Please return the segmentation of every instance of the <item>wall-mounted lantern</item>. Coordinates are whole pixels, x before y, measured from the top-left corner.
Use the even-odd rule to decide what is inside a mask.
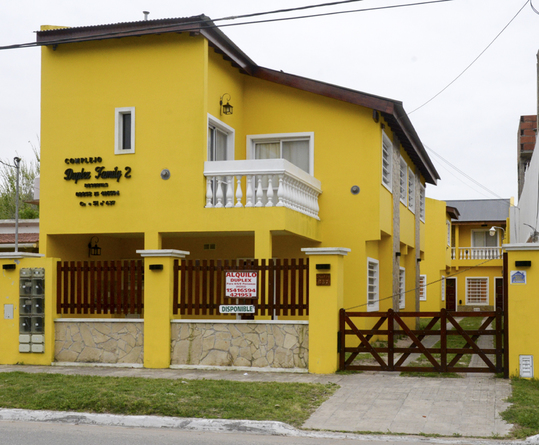
[[[229,115],[233,114],[233,106],[229,103],[231,99],[231,98],[230,94],[226,93],[221,96],[220,101],[220,106],[221,114]],[[224,100],[226,100],[226,103],[224,103]]]
[[[99,238],[95,236],[93,236],[88,244],[89,252],[89,256],[100,256],[101,254],[101,248],[98,246]]]

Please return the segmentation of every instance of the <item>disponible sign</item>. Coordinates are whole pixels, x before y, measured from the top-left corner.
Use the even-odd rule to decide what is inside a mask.
[[[253,305],[220,305],[219,308],[220,313],[222,314],[255,313],[255,306]]]
[[[228,271],[226,274],[226,297],[235,298],[241,298],[252,299],[257,298],[257,271]]]

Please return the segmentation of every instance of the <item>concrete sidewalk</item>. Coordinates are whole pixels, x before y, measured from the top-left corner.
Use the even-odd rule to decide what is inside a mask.
[[[250,372],[189,369],[157,369],[78,366],[55,367],[41,366],[0,365],[0,372],[19,371],[33,373],[56,373],[76,375],[125,376],[150,378],[226,380],[256,382],[289,382],[336,383],[342,387],[312,415],[302,427],[308,429],[348,432],[371,432],[421,434],[437,434],[445,436],[498,437],[506,435],[512,427],[500,418],[499,413],[509,406],[504,400],[511,395],[510,381],[497,378],[491,375],[469,375],[463,374],[464,378],[399,377],[399,373],[370,372],[345,375],[319,375],[300,373]]]

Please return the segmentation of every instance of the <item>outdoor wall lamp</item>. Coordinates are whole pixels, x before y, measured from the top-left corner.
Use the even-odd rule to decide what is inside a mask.
[[[98,246],[99,238],[95,236],[93,236],[88,244],[89,252],[89,256],[100,256],[101,254],[101,248]]]
[[[503,238],[505,238],[505,229],[501,227],[497,226],[492,226],[489,230],[489,235],[493,237],[494,235],[495,237],[497,229],[499,229],[503,231]]]
[[[232,115],[233,113],[233,106],[228,102],[232,99],[231,98],[230,94],[226,93],[221,96],[220,101],[220,105],[221,115],[223,114],[228,115]],[[225,104],[223,100],[227,100]],[[225,97],[229,98],[225,99]]]

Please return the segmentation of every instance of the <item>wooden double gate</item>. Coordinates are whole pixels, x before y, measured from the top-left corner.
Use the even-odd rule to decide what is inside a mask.
[[[340,370],[357,370],[427,372],[479,372],[502,373],[508,379],[507,319],[502,307],[490,312],[451,312],[444,309],[439,312],[396,312],[392,310],[385,312],[347,312],[341,308],[340,315],[339,349]],[[463,327],[463,320],[481,317],[480,328],[472,329]],[[408,326],[415,324],[415,320],[420,317],[430,321],[423,329],[412,329]],[[468,366],[458,365],[465,355],[478,356]],[[374,326],[369,329],[361,329],[356,326],[374,318]],[[481,347],[478,340],[482,337],[487,339]],[[406,323],[403,319],[411,319]],[[474,367],[473,362],[479,362]]]

